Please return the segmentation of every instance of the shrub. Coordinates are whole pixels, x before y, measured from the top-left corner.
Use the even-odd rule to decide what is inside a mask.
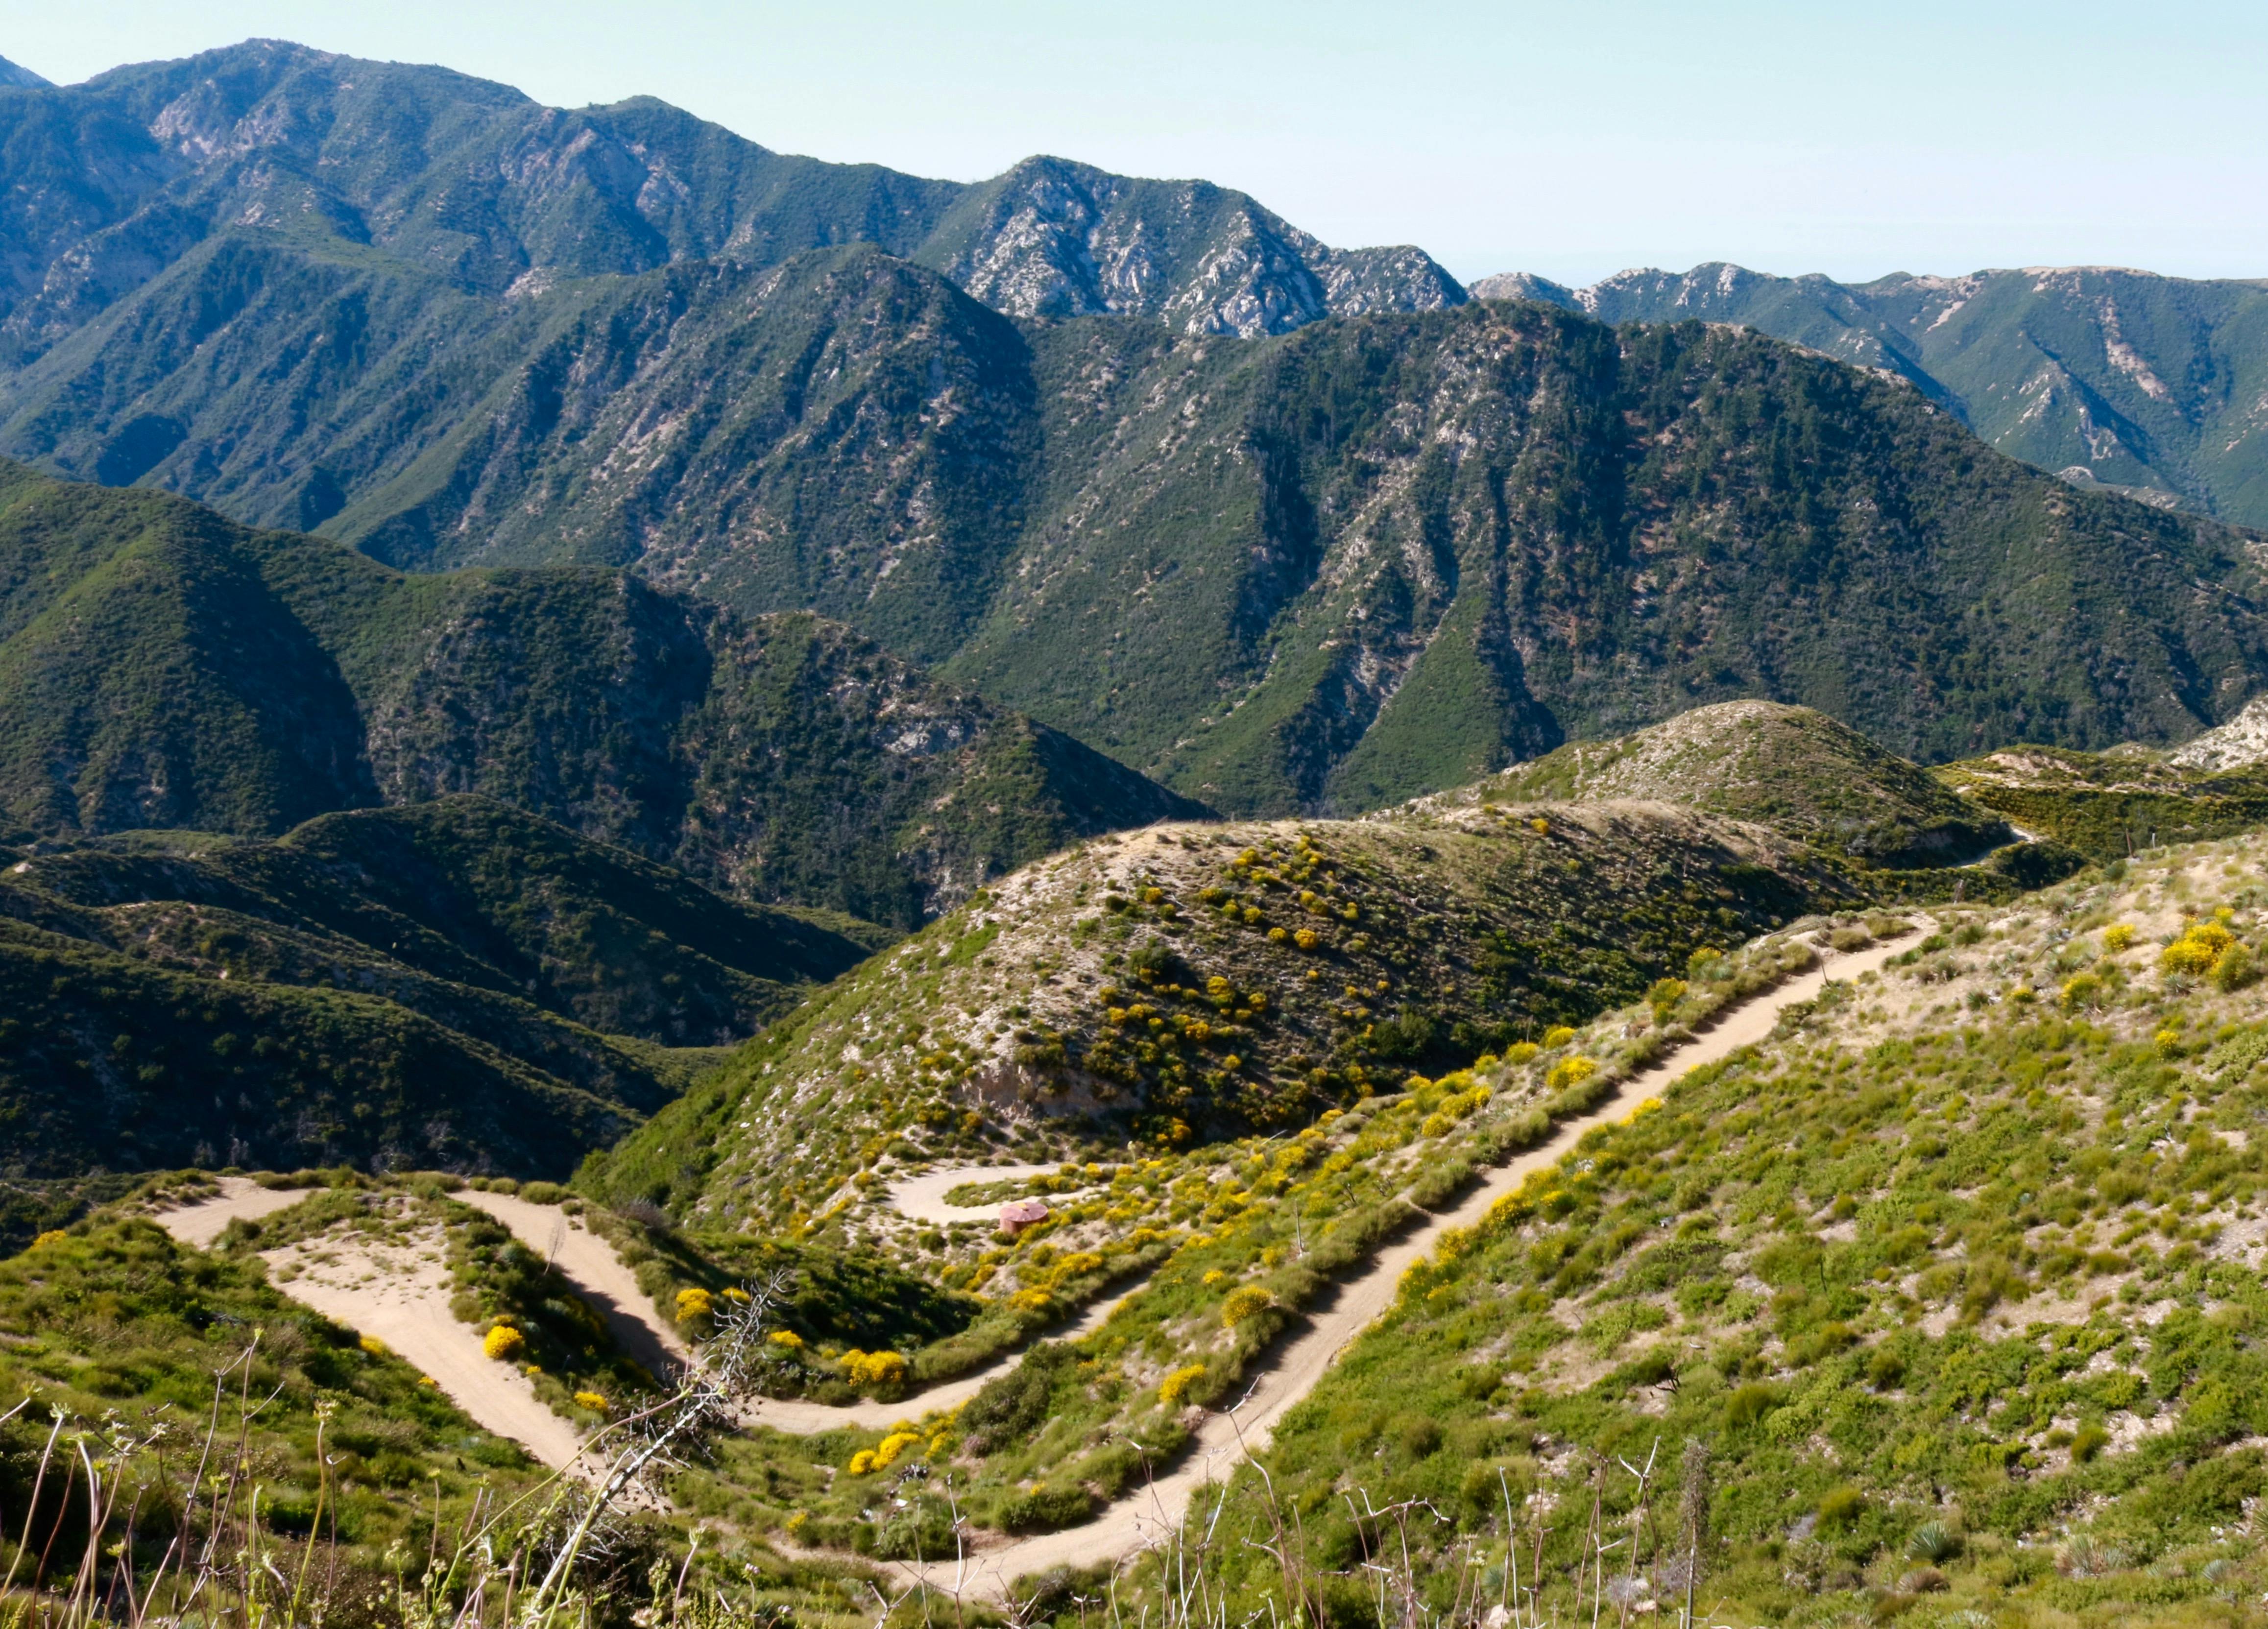
[[[2068,1011],[2092,1007],[2099,1003],[2103,987],[2102,979],[2094,972],[2082,972],[2065,982],[2060,990],[2061,1005]]]
[[[1728,1427],[1738,1429],[1759,1423],[1779,1404],[1779,1396],[1772,1387],[1760,1383],[1749,1383],[1739,1387],[1727,1397],[1724,1407],[1725,1419]]]
[[[847,1468],[849,1474],[855,1477],[870,1474],[874,1468],[874,1452],[869,1449],[861,1449],[853,1454]]]
[[[1300,950],[1312,952],[1320,947],[1322,941],[1322,935],[1313,929],[1302,928],[1292,934],[1292,940]]]
[[[1846,1526],[1856,1522],[1865,1508],[1864,1495],[1856,1488],[1845,1485],[1831,1490],[1822,1498],[1817,1507],[1818,1521],[1822,1526]]]
[[[1534,1042],[1520,1042],[1506,1049],[1503,1061],[1509,1065],[1516,1066],[1528,1064],[1538,1055],[1541,1049]]]
[[[713,1311],[713,1298],[708,1290],[696,1286],[679,1289],[675,1298],[675,1315],[678,1322],[685,1323],[710,1316]]]
[[[2231,944],[2222,951],[2213,965],[2211,975],[2212,981],[2217,988],[2226,992],[2242,989],[2256,982],[2260,977],[2259,969],[2251,953],[2242,944]]]
[[[2111,924],[2102,931],[2102,942],[2105,948],[2114,953],[2124,950],[2133,943],[2136,938],[2136,931],[2132,925],[2122,921]]]
[[[545,1181],[532,1181],[521,1185],[519,1197],[533,1204],[555,1206],[569,1198],[569,1190],[561,1184]]]
[[[1594,1060],[1580,1055],[1562,1059],[1549,1071],[1546,1079],[1547,1088],[1558,1091],[1580,1084],[1596,1072],[1598,1065]]]
[[[921,1443],[924,1440],[918,1432],[894,1432],[885,1437],[873,1451],[873,1468],[878,1470],[887,1468],[909,1448]]]
[[[608,1412],[609,1406],[608,1400],[601,1394],[582,1389],[573,1394],[573,1401],[579,1406],[593,1412],[603,1414]]]
[[[490,1330],[482,1340],[483,1355],[492,1360],[507,1361],[516,1360],[525,1348],[525,1338],[519,1330],[508,1324],[498,1324]]]
[[[376,1337],[365,1334],[359,1337],[358,1345],[361,1350],[374,1357],[381,1358],[390,1355],[390,1350],[383,1341]]]
[[[887,1350],[870,1353],[854,1349],[843,1354],[838,1364],[845,1377],[852,1385],[862,1388],[881,1388],[902,1384],[907,1378],[909,1367],[907,1359],[898,1352]]]
[[[800,1352],[805,1345],[802,1338],[792,1330],[780,1329],[770,1331],[767,1338],[770,1343],[789,1352]]]
[[[1166,1376],[1160,1385],[1160,1401],[1166,1406],[1178,1405],[1187,1395],[1191,1386],[1203,1378],[1207,1371],[1202,1364],[1189,1366],[1176,1369]]]
[[[2074,1464],[2088,1463],[2098,1456],[2110,1441],[2110,1434],[2101,1425],[2082,1425],[2075,1434],[2069,1450],[2072,1461]]]
[[[1542,1043],[1543,1050],[1553,1050],[1569,1043],[1575,1039],[1577,1032],[1571,1027],[1561,1025],[1547,1028]]]
[[[1258,1286],[1247,1285],[1232,1291],[1222,1302],[1222,1317],[1224,1324],[1232,1328],[1273,1305],[1274,1298],[1269,1291]]]

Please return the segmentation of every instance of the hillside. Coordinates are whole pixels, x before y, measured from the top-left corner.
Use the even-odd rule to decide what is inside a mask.
[[[0,173],[0,240],[17,246],[0,276],[0,452],[51,461],[58,470],[122,484],[147,475],[260,524],[308,527],[336,509],[345,472],[321,460],[360,420],[393,418],[409,404],[363,384],[409,368],[469,409],[488,382],[423,358],[434,344],[539,330],[577,283],[697,262],[761,269],[812,249],[865,241],[951,272],[1000,310],[1027,317],[1119,312],[1160,317],[1191,333],[1273,333],[1332,313],[1456,304],[1463,291],[1420,250],[1328,248],[1245,195],[1204,182],[1136,180],[1045,157],[973,186],[778,154],[649,97],[571,111],[544,107],[510,88],[437,68],[344,57],[260,39],[178,61],[142,63],[13,98]],[[222,451],[247,392],[280,386],[294,402],[315,453],[296,472],[261,467],[255,449]],[[257,381],[199,343],[239,318],[269,330],[278,372]]]
[[[670,1100],[718,1048],[743,1039],[892,937],[843,918],[828,921],[724,900],[663,866],[582,840],[548,821],[460,796],[415,807],[322,816],[275,841],[156,832],[34,847],[0,873],[0,980],[10,991],[0,1080],[0,1117],[11,1129],[5,1176],[37,1178],[196,1165],[417,1164],[556,1176]]]
[[[2256,976],[2263,874],[2258,839],[2171,850],[2000,910],[1940,913],[1938,931],[1877,974],[1839,986],[1762,1045],[1625,1109],[1404,1279],[1394,1308],[1277,1429],[1266,1488],[1249,1474],[1220,1521],[1227,1531],[1276,1507],[1309,1510],[1296,1567],[1243,1570],[1221,1549],[1209,1554],[1234,1616],[1300,1577],[1329,1600],[1356,1598],[1331,1572],[1365,1544],[1358,1512],[1424,1499],[1440,1519],[1410,1522],[1407,1587],[1438,1613],[1459,1585],[1461,1545],[1501,1559],[1509,1506],[1524,1577],[1558,1620],[1639,1602],[1682,1603],[1695,1552],[1712,1620],[2174,1624],[2227,1618],[2226,1593],[2258,1577],[2259,1538],[2242,1515],[2263,1492],[2259,1257],[2261,1013]],[[1594,1500],[1623,1547],[1583,1580]]]
[[[1849,363],[1896,372],[1955,412],[1994,448],[2080,483],[2106,485],[2248,526],[2268,526],[2268,431],[2260,403],[2268,391],[2268,285],[2257,280],[2186,280],[2114,267],[1998,269],[1955,277],[1893,275],[1860,285],[1819,276],[1778,277],[1717,262],[1683,272],[1631,270],[1580,290],[1518,274],[1480,280],[1476,297],[1545,299],[1610,322],[1700,320],[1744,324]]]
[[[1701,708],[1614,741],[1572,744],[1447,797],[1460,802],[1657,799],[1771,827],[1788,837],[1877,865],[1940,866],[1960,864],[2014,839],[2007,825],[1930,773],[1877,747],[1860,734],[1813,710],[1761,702],[1737,702]]]
[[[2031,738],[2082,748],[2185,738],[2241,705],[2264,663],[2246,534],[2074,489],[1993,456],[1918,394],[1749,335],[1690,328],[1622,334],[1534,305],[1348,319],[1255,342],[1182,336],[1145,321],[1088,319],[1023,330],[928,272],[868,248],[810,254],[763,272],[693,264],[589,286],[576,313],[526,347],[482,353],[498,394],[475,416],[405,377],[384,382],[387,400],[415,403],[417,462],[329,518],[327,527],[401,566],[630,562],[645,579],[758,614],[812,609],[1233,812],[1356,811],[1457,785],[1574,739],[1612,737],[1704,703],[1757,696],[1818,708],[1911,758],[1947,759]],[[259,392],[239,395],[243,448],[279,424]],[[202,357],[269,341],[250,320],[215,335]],[[904,909],[833,899],[861,915],[904,921]]]
[[[902,929],[951,905],[989,876],[1078,837],[1198,808],[1070,740],[924,674],[843,630],[803,615],[740,618],[608,570],[575,569],[406,577],[320,539],[249,530],[177,498],[56,482],[0,463],[0,836],[18,841],[162,827],[272,836],[324,812],[475,792],[665,863],[738,898],[824,906]]]
[[[1094,843],[1022,870],[829,989],[585,1172],[596,1190],[664,1203],[705,1226],[866,1233],[884,1219],[858,1201],[881,1172],[904,1163],[1012,1145],[1026,1154],[1109,1146],[1127,1136],[1167,1150],[1260,1129],[1282,1133],[1391,1086],[1412,1070],[1451,1067],[1629,999],[1688,965],[1693,955],[1859,895],[1845,875],[1760,829],[1660,805],[1600,804],[1415,810],[1395,821],[1163,827]]]
[[[1943,766],[1933,772],[1948,786],[2033,834],[2048,837],[2102,861],[2123,859],[2151,847],[2230,836],[2268,823],[2268,772],[2251,763],[2218,769],[2180,762],[2179,756],[2129,748],[2095,754],[2021,745]]]

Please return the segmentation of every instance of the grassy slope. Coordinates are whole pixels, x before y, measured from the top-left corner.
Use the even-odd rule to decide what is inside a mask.
[[[2095,754],[2026,745],[1943,766],[1935,774],[1962,795],[2023,827],[2102,860],[2122,858],[2158,843],[2175,844],[2231,835],[2268,822],[2268,775],[2254,765],[2219,770],[2184,767],[2148,754]]]
[[[1771,826],[1790,837],[1878,865],[1954,865],[2011,839],[2005,825],[1918,766],[1885,751],[1848,727],[1809,709],[1742,701],[1696,710],[1615,741],[1572,744],[1454,795],[1462,801],[1656,798]]]
[[[1028,868],[830,989],[594,1167],[589,1180],[602,1191],[661,1201],[706,1222],[865,1235],[888,1220],[857,1201],[891,1162],[984,1149],[1006,1136],[1052,1146],[1051,1126],[1085,1133],[1087,1114],[1167,1147],[1256,1127],[1295,1128],[1418,1067],[1443,1067],[1636,995],[1710,940],[1723,945],[1857,892],[1846,875],[1759,830],[1656,806],[1454,810],[1362,822],[1167,828],[1094,844]]]
[[[1598,1133],[1408,1279],[1396,1308],[1278,1429],[1268,1462],[1278,1496],[1307,1512],[1306,1542],[1326,1596],[1354,1611],[1361,1539],[1340,1496],[1432,1500],[1447,1522],[1412,1527],[1420,1590],[1443,1602],[1454,1569],[1432,1566],[1467,1534],[1501,1545],[1504,1476],[1528,1549],[1543,1519],[1545,1598],[1566,1613],[1599,1454],[1610,1524],[1633,1509],[1635,1464],[1659,1441],[1670,1468],[1638,1529],[1640,1594],[1676,1593],[1678,1454],[1690,1435],[1709,1439],[1716,1453],[1704,1597],[1740,1619],[1824,1624],[1859,1611],[1982,1610],[2006,1622],[2203,1623],[2261,1566],[2257,1538],[2238,1517],[2268,1485],[2258,1445],[2268,1382],[2252,1332],[2268,1315],[2252,1262],[2267,1179],[2257,1141],[2267,1043],[2256,990],[2161,970],[2158,940],[2225,905],[2241,940],[2256,939],[2268,888],[2258,839],[2169,851],[2110,881],[2095,873],[2012,909],[1963,915],[1880,976],[1840,987],[1766,1043],[1680,1084],[1657,1109]],[[1280,1586],[1273,1572],[1223,1551],[1219,1565],[1248,1591]],[[2121,948],[2108,926],[2139,931]]]

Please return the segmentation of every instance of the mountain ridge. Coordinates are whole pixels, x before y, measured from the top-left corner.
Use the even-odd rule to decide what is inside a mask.
[[[1580,290],[1518,272],[1477,280],[1475,297],[1536,299],[1610,321],[1700,319],[1742,323],[1853,364],[1889,369],[1957,413],[1989,444],[2039,468],[2245,524],[2268,525],[2268,279],[2179,279],[2124,267],[2079,266],[1988,269],[1955,277],[1897,273],[1852,284],[1815,275],[1783,278],[1726,262],[1706,262],[1683,273],[1634,268]]]

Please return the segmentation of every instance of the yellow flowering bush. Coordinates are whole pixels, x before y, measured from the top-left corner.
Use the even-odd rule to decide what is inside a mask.
[[[1232,1328],[1274,1304],[1270,1292],[1258,1286],[1247,1285],[1232,1291],[1222,1303],[1223,1323]]]
[[[61,1242],[69,1235],[63,1229],[49,1229],[38,1234],[33,1241],[29,1248],[34,1250],[43,1249]]]
[[[872,1465],[874,1470],[885,1469],[889,1466],[909,1448],[922,1442],[924,1439],[918,1432],[894,1432],[885,1437],[873,1452]]]
[[[1546,1077],[1547,1088],[1561,1090],[1578,1085],[1597,1072],[1598,1065],[1592,1058],[1578,1055],[1563,1059],[1550,1069]]]
[[[1543,1050],[1553,1050],[1569,1043],[1575,1039],[1577,1032],[1571,1027],[1561,1025],[1547,1028],[1542,1043]]]
[[[573,1393],[573,1400],[577,1405],[593,1412],[603,1414],[609,1411],[608,1400],[600,1394],[585,1390]]]
[[[1300,928],[1292,937],[1298,948],[1303,951],[1314,951],[1322,943],[1322,935],[1313,929]]]
[[[365,1334],[359,1337],[357,1344],[362,1351],[374,1357],[381,1358],[390,1355],[390,1350],[383,1341],[376,1337]]]
[[[850,1476],[864,1476],[871,1473],[874,1467],[874,1455],[873,1450],[862,1449],[855,1453],[849,1463],[848,1471]]]
[[[1174,1371],[1166,1376],[1160,1387],[1160,1401],[1169,1407],[1179,1404],[1186,1395],[1189,1388],[1206,1373],[1204,1365],[1191,1365]]]
[[[2123,921],[2112,924],[2103,930],[2102,941],[2105,948],[2115,953],[2122,951],[2132,945],[2137,936],[2135,927],[2131,924]]]
[[[711,1316],[713,1309],[713,1298],[708,1290],[696,1286],[678,1290],[675,1299],[676,1320],[684,1323]]]
[[[770,1344],[789,1352],[800,1352],[804,1347],[805,1344],[801,1337],[792,1330],[779,1329],[770,1332],[767,1338]]]
[[[508,1324],[497,1324],[488,1331],[482,1341],[483,1354],[491,1360],[506,1361],[515,1360],[525,1348],[525,1338],[520,1330]]]
[[[879,1387],[902,1383],[908,1375],[908,1361],[902,1354],[894,1351],[883,1351],[869,1353],[854,1348],[842,1356],[839,1365],[845,1377],[854,1385]]]

